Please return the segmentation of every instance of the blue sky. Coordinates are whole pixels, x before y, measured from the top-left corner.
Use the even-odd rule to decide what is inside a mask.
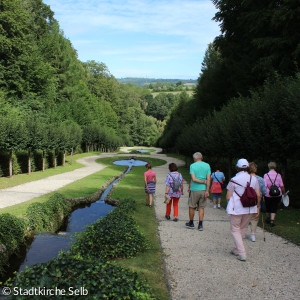
[[[211,20],[217,11],[210,0],[69,0],[44,0],[43,2],[49,5],[55,14],[55,19],[59,21],[60,27],[64,32],[65,37],[69,39],[76,50],[81,61],[93,60],[105,63],[112,74],[117,78],[132,77],[192,79],[198,78],[205,51],[208,45],[220,32],[218,24]]]

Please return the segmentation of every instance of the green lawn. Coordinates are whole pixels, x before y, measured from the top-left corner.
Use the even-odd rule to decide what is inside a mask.
[[[141,276],[146,279],[157,299],[169,299],[169,296],[166,284],[166,279],[164,273],[164,267],[160,245],[158,240],[157,225],[155,218],[154,208],[145,207],[145,198],[143,173],[146,171],[145,167],[134,167],[134,169],[129,173],[126,176],[118,185],[117,189],[115,189],[112,195],[112,198],[122,199],[123,198],[133,198],[137,204],[137,209],[134,216],[140,229],[145,235],[150,244],[150,248],[136,257],[134,258],[118,261],[122,265],[127,267],[137,272]],[[165,161],[157,159],[151,158],[152,167],[165,164]],[[151,159],[149,158],[144,158],[145,159]]]
[[[13,215],[21,217],[25,215],[27,207],[31,204],[35,202],[42,202],[47,201],[52,194],[57,193],[61,193],[64,197],[68,198],[72,198],[89,196],[94,193],[108,180],[114,176],[121,173],[124,169],[124,166],[111,165],[96,173],[92,174],[88,176],[83,179],[76,181],[56,191],[33,199],[16,205],[0,209],[0,214],[5,213],[9,213]]]
[[[271,227],[267,224],[265,222],[265,230],[276,234],[283,237],[292,242],[298,245],[300,245],[300,209],[288,208],[284,207],[281,203],[275,219],[275,221],[276,227]],[[260,217],[260,219],[259,226],[262,227],[262,222]]]

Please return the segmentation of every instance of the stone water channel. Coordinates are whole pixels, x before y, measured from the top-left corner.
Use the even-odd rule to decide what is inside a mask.
[[[111,191],[114,185],[126,175],[131,170],[133,166],[144,166],[148,163],[146,161],[132,159],[118,160],[112,163],[117,165],[128,166],[128,168],[125,173],[110,184],[102,194],[99,200],[93,203],[80,206],[73,211],[56,234],[52,234],[44,233],[35,235],[34,237],[27,247],[23,247],[18,255],[13,255],[10,260],[10,269],[7,274],[6,278],[2,278],[2,282],[13,276],[13,272],[19,272],[26,269],[26,266],[31,266],[35,264],[49,261],[58,255],[60,251],[67,251],[71,246],[72,235],[77,232],[81,232],[85,230],[85,227],[93,223],[97,220],[107,215],[114,207],[104,202],[106,198]]]

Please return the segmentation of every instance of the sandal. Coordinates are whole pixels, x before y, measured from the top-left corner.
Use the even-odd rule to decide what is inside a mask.
[[[153,205],[149,205],[150,209],[152,206]]]

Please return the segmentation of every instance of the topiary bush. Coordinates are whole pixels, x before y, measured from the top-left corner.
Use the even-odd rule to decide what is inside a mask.
[[[19,151],[15,153],[21,170],[20,173],[27,173],[28,171],[28,152],[26,151]],[[36,170],[35,162],[34,160],[34,156],[32,152],[31,154],[31,172],[35,172]]]
[[[42,203],[37,202],[32,204],[27,208],[26,215],[28,219],[28,225],[30,230],[35,231],[42,231],[55,232],[61,225],[62,221],[71,211],[72,207],[71,203],[64,198],[61,194],[56,193],[51,196],[46,202]]]
[[[135,202],[132,200],[126,200],[120,202],[118,206],[106,216],[88,227],[85,231],[76,235],[76,239],[70,250],[72,254],[76,255],[78,253],[83,257],[91,257],[107,259],[118,258],[123,258],[134,257],[139,252],[147,248],[146,240],[143,234],[138,229],[134,220],[129,214],[135,207]]]
[[[9,176],[9,153],[7,152],[0,152],[0,165],[2,176]],[[19,164],[18,161],[17,157],[14,152],[12,155],[12,163],[13,175],[16,175],[21,173],[21,169]]]
[[[123,200],[119,200],[117,207],[114,211],[123,211],[125,213],[130,213],[136,210],[136,202],[132,199],[121,199]]]
[[[25,221],[7,213],[0,215],[0,274],[3,275],[4,271],[3,267],[8,264],[8,259],[10,255],[18,250],[20,246],[24,241]]]
[[[43,151],[39,150],[35,150],[37,151],[34,151],[32,156],[33,156],[34,161],[36,168],[36,170],[42,170],[43,168]],[[47,158],[47,155],[45,155],[45,170],[48,169],[49,166]]]
[[[47,228],[50,220],[45,206],[43,203],[42,203],[37,202],[32,204],[28,207],[26,211],[26,215],[28,219],[28,226],[30,230],[35,231],[40,231]]]
[[[42,296],[43,299],[72,299],[76,298],[89,299],[152,299],[149,288],[139,279],[137,274],[133,272],[111,263],[98,260],[84,260],[72,257],[63,252],[59,257],[52,260],[46,263],[37,264],[26,270],[19,273],[16,279],[14,286],[24,289],[31,289],[35,287],[44,287],[48,289],[64,290],[67,293],[63,296]],[[28,295],[26,296],[15,295],[11,299],[28,299]],[[31,296],[30,299],[41,299],[41,296]],[[79,295],[74,297],[74,292],[77,288]]]

